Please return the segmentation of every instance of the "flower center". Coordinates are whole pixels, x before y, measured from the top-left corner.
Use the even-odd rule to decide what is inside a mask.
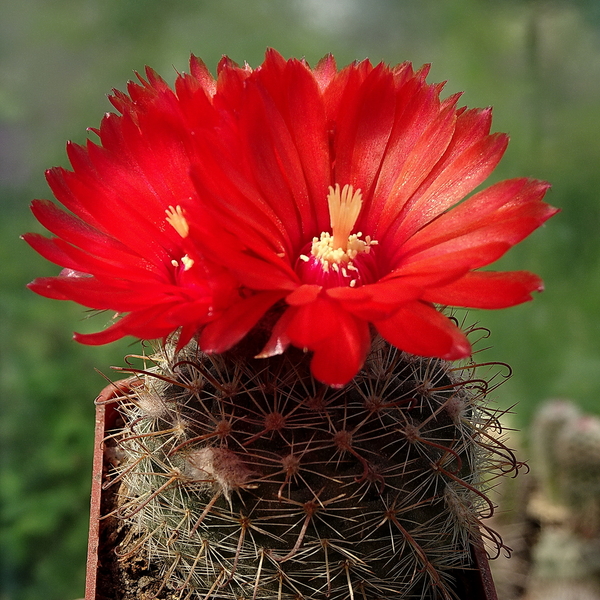
[[[180,268],[181,267],[183,271],[188,271],[194,264],[194,260],[192,259],[186,254],[181,258],[181,262],[174,259],[171,262],[172,266],[176,268]]]
[[[176,207],[170,206],[166,211],[166,220],[184,240],[188,238],[190,229],[181,206],[177,205]],[[194,265],[194,259],[185,253],[179,260],[173,259],[170,264],[175,268],[175,274],[178,281],[183,282],[190,279],[184,273],[188,272]]]
[[[297,263],[297,268],[306,283],[314,283],[328,287],[348,286],[353,287],[376,280],[372,248],[379,243],[368,236],[363,237],[363,232],[351,233],[359,216],[362,205],[362,195],[360,190],[354,190],[353,186],[347,184],[342,188],[337,184],[329,187],[328,202],[332,232],[322,232],[318,238],[314,237],[310,246],[310,253],[301,254]]]

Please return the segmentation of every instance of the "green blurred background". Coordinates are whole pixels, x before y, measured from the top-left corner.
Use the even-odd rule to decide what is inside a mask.
[[[87,127],[96,126],[110,106],[105,95],[114,87],[123,89],[132,72],[150,64],[172,83],[176,69],[185,70],[190,52],[198,54],[213,69],[224,52],[238,62],[261,63],[265,47],[274,46],[285,56],[305,56],[311,64],[330,51],[341,65],[368,56],[372,61],[433,63],[430,81],[448,80],[447,93],[464,90],[463,102],[470,106],[495,105],[494,129],[511,134],[511,146],[492,180],[524,175],[549,180],[554,186],[547,199],[564,211],[507,256],[501,267],[533,270],[545,278],[546,292],[527,305],[496,313],[469,314],[494,332],[481,359],[503,361],[513,366],[514,376],[495,393],[503,408],[517,403],[515,422],[526,427],[537,403],[550,396],[569,396],[594,413],[600,393],[600,245],[600,1],[594,0],[25,0],[0,0],[0,335],[1,463],[0,600],[69,600],[83,595],[83,584],[94,415],[93,400],[106,381],[94,369],[110,374],[110,365],[123,364],[122,355],[139,349],[129,341],[95,349],[72,343],[71,330],[92,330],[102,325],[102,318],[87,323],[82,307],[42,299],[24,289],[30,279],[59,272],[19,240],[20,232],[41,230],[28,211],[29,199],[49,197],[43,174],[45,168],[65,162],[64,141],[85,141]]]

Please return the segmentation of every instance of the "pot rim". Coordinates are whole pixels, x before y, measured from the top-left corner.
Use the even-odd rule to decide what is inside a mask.
[[[90,514],[84,600],[96,600],[97,580],[98,571],[101,566],[99,559],[100,526],[102,498],[102,487],[106,463],[104,454],[106,432],[115,425],[118,414],[114,406],[115,398],[125,393],[130,389],[133,378],[128,378],[106,385],[96,399],[94,446],[93,451],[92,479],[90,503]]]

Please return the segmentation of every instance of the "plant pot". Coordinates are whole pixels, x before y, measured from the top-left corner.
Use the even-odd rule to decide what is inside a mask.
[[[96,401],[96,418],[90,518],[86,581],[85,600],[121,600],[121,596],[108,595],[106,591],[106,582],[110,580],[109,564],[115,561],[114,550],[116,543],[112,540],[107,522],[103,517],[110,509],[111,504],[108,498],[113,491],[102,489],[110,464],[111,458],[110,445],[107,453],[107,440],[112,439],[110,432],[118,427],[120,415],[116,405],[119,401],[118,397],[127,392],[135,382],[136,378],[129,378],[109,385],[103,389]],[[455,569],[452,573],[456,581],[457,597],[461,600],[498,600],[490,569],[488,556],[482,544],[472,544],[471,549],[472,565],[463,569]],[[99,581],[104,581],[104,586],[99,585]]]
[[[108,467],[105,442],[108,431],[114,428],[118,419],[118,413],[112,399],[128,390],[133,380],[129,378],[107,385],[101,392],[96,400],[95,433],[93,456],[92,479],[90,509],[90,523],[89,527],[85,592],[85,600],[96,600],[98,596],[97,592],[98,574],[102,568],[101,556],[102,552],[100,541],[102,524],[101,517],[104,511],[102,510],[104,497],[103,484]]]

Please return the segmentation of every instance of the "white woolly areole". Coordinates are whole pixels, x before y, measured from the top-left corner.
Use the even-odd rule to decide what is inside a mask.
[[[137,394],[137,403],[141,411],[146,415],[152,418],[160,418],[166,415],[168,411],[168,409],[162,397],[156,392],[152,390],[149,391],[143,390]]]
[[[207,447],[193,452],[186,458],[187,464],[186,475],[193,480],[209,483],[218,488],[225,497],[230,500],[232,490],[243,488],[253,473],[238,456],[237,454],[225,448]]]

